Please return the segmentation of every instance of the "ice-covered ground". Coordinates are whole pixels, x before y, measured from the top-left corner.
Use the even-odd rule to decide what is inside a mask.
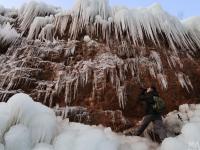
[[[149,150],[154,149],[169,150],[176,150],[180,148],[183,150],[193,149],[198,150],[199,146],[200,138],[200,105],[184,105],[180,106],[180,110],[169,113],[164,120],[172,137],[174,135],[172,134],[182,132],[179,136],[167,138],[160,146],[145,138],[125,136],[112,132],[110,128],[105,128],[101,126],[91,126],[75,123],[69,123],[68,120],[63,120],[56,116],[53,110],[39,103],[35,102],[26,94],[17,94],[10,98],[7,103],[0,103],[0,150]]]

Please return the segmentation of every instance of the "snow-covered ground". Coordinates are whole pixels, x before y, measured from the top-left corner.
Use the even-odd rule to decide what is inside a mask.
[[[105,128],[101,126],[90,126],[77,123],[71,123],[56,116],[53,110],[39,103],[35,102],[27,94],[17,94],[11,97],[7,103],[0,103],[0,150],[152,150],[156,149],[167,150],[175,150],[179,149],[184,150],[192,149],[197,150],[199,149],[200,135],[200,105],[184,105],[180,106],[180,110],[169,113],[164,120],[165,124],[168,128],[168,132],[173,136],[181,131],[181,135],[165,139],[161,146],[157,145],[146,138],[126,136],[112,132],[110,128]]]

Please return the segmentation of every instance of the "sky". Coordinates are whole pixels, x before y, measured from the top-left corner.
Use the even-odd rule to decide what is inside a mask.
[[[119,5],[121,5],[126,6],[130,8],[145,7],[150,5],[154,3],[160,3],[163,8],[172,15],[182,19],[188,18],[192,16],[200,16],[200,0],[110,0],[110,4],[114,6]],[[54,6],[59,6],[65,9],[70,9],[73,5],[75,0],[36,0],[39,1],[43,1],[49,4],[56,5]],[[29,1],[31,0],[0,0],[0,5],[11,8],[14,7],[19,7],[24,3]]]

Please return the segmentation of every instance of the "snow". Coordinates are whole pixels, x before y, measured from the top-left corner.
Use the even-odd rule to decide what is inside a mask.
[[[15,95],[9,99],[8,103],[0,103],[0,111],[3,111],[0,115],[0,119],[1,125],[4,121],[6,125],[6,130],[1,127],[0,129],[1,133],[6,133],[2,135],[3,140],[1,142],[0,149],[10,150],[66,150],[66,148],[70,150],[117,150],[115,149],[124,150],[132,150],[136,149],[143,150],[153,150],[158,146],[145,138],[137,137],[128,137],[121,135],[112,132],[110,128],[105,128],[101,126],[91,126],[75,123],[70,123],[66,120],[62,120],[59,118],[57,118],[52,110],[41,104],[33,101],[28,95],[20,93]]]
[[[146,138],[144,138],[133,136],[126,136],[112,132],[110,128],[105,128],[101,126],[90,126],[77,123],[68,122],[68,120],[63,120],[59,117],[56,117],[54,111],[39,103],[33,101],[28,95],[20,93],[11,97],[7,103],[0,103],[0,129],[1,133],[0,150],[10,150],[66,150],[66,148],[70,150],[141,150],[157,150],[155,149],[164,150],[176,150],[180,148],[184,150],[188,150],[189,147],[192,148],[199,146],[200,132],[200,104],[185,104],[180,106],[178,112],[177,110],[169,113],[164,119],[164,123],[167,128],[167,131],[169,138],[166,138],[160,146],[152,142]]]
[[[14,126],[9,129],[9,130],[5,135],[5,149],[8,150],[31,150],[31,138],[29,129],[23,125],[19,125],[21,124]]]
[[[4,145],[2,144],[0,144],[0,150],[5,150]]]
[[[127,137],[118,135],[112,132],[109,128],[105,129],[101,127],[89,126],[87,126],[79,124],[71,123],[70,125],[65,128],[65,132],[58,136],[55,140],[55,141],[54,145],[56,150],[65,150],[67,146],[70,150],[99,150],[115,150],[117,149],[122,150],[126,149],[127,150],[132,150],[136,149],[141,150],[148,150],[150,145],[155,148],[155,145],[149,141],[138,137]]]
[[[35,150],[54,150],[53,146],[48,144],[42,143],[38,144],[32,149]]]
[[[179,140],[172,138],[168,138],[162,143],[161,150],[170,150],[168,149],[172,150],[176,150],[180,149],[181,150],[188,150],[188,145],[187,145],[183,142]]]
[[[171,137],[164,140],[161,146],[161,150],[168,150],[166,149],[175,150],[180,149],[185,150],[192,149],[196,150],[200,148],[200,119],[199,121],[200,114],[200,110],[199,112],[200,105],[198,104],[193,104],[187,105],[189,104],[184,104],[179,107],[179,111],[174,111],[169,113],[164,120],[166,126]],[[171,133],[181,134],[177,136],[174,134],[173,134]]]

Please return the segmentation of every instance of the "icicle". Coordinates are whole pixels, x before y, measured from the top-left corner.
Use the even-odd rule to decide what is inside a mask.
[[[184,89],[185,87],[190,94],[189,86],[188,88],[189,85],[191,89],[192,88],[193,90],[193,86],[188,76],[181,72],[177,73],[176,74],[176,75],[178,79],[179,82]]]
[[[19,35],[15,29],[11,27],[13,26],[10,25],[10,23],[6,23],[8,24],[0,25],[0,45],[3,45],[1,46],[5,45],[10,44],[14,42],[15,42],[15,41],[19,36]]]
[[[124,109],[125,108],[127,99],[126,94],[125,86],[120,86],[119,88],[118,86],[117,92],[119,103],[120,108]]]
[[[41,2],[35,2],[33,1],[29,3],[23,8],[22,14],[20,14],[20,18],[19,20],[21,21],[20,28],[24,33],[27,31],[35,18],[35,17],[40,16],[47,16],[52,14],[52,15],[59,11],[57,8],[50,6]]]
[[[40,17],[36,17],[32,23],[30,27],[29,33],[27,39],[31,40],[32,39],[38,39],[38,37],[42,29],[43,29],[42,33],[43,31],[44,33],[44,31],[43,27],[45,27],[47,25],[52,23],[54,19],[55,18],[51,15],[52,16]]]
[[[161,74],[157,74],[157,80],[158,80],[160,84],[163,89],[167,89],[168,85],[167,78],[166,80],[166,75],[164,75],[160,73]]]
[[[55,28],[53,24],[48,24],[44,27],[43,27],[38,37],[41,41],[49,41],[53,42],[54,40],[54,28]]]
[[[154,60],[156,65],[156,69],[158,72],[162,72],[163,68],[161,59],[159,54],[155,51],[151,51],[150,57],[150,61],[152,58],[153,62]]]
[[[64,35],[67,29],[67,26],[71,18],[70,14],[68,13],[59,13],[54,17],[56,17],[55,26],[55,33],[59,33],[62,37]]]

